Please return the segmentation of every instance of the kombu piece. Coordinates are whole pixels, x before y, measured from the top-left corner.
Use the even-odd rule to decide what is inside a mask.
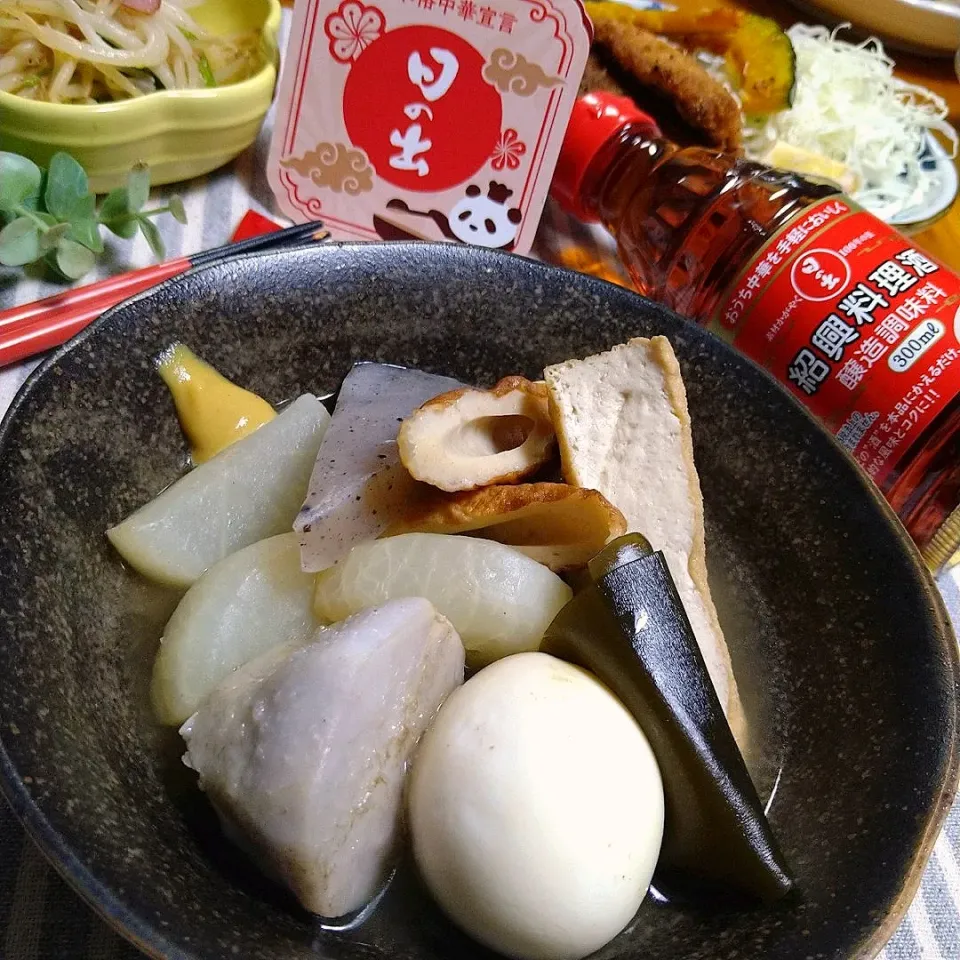
[[[642,726],[656,756],[663,780],[666,805],[665,833],[653,886],[669,899],[694,899],[707,895],[775,901],[789,892],[794,883],[728,724],[664,558],[641,537],[631,533],[609,544],[589,565],[590,582],[562,609],[547,631],[541,650],[589,669],[615,693]]]

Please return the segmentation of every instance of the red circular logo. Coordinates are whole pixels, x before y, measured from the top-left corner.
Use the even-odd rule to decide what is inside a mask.
[[[352,144],[363,149],[380,178],[405,190],[432,192],[448,189],[470,179],[488,162],[501,134],[502,108],[499,92],[481,78],[485,58],[466,41],[446,30],[425,26],[409,26],[386,32],[365,48],[355,60],[348,75],[343,96],[344,121]]]
[[[846,258],[829,249],[812,249],[799,256],[791,270],[791,281],[796,293],[807,300],[816,302],[830,300],[841,294],[849,284],[851,277],[851,270]]]

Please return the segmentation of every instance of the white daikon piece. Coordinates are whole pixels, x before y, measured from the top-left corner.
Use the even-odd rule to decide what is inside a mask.
[[[473,666],[477,666],[514,653],[537,650],[548,625],[572,596],[571,588],[553,572],[512,547],[478,538],[413,532],[355,546],[341,562],[318,575],[314,610],[319,618],[332,621],[393,598],[407,596],[426,597],[458,630]]]
[[[318,625],[311,611],[315,577],[300,570],[299,541],[295,533],[286,533],[255,543],[214,564],[188,591],[167,623],[153,671],[152,696],[155,713],[162,723],[180,725],[196,710],[209,693],[235,669],[279,644],[307,643]]]
[[[268,537],[290,530],[330,417],[320,400],[305,394],[289,405],[274,419],[188,473],[107,533],[111,543],[128,563],[149,579],[175,587],[189,587],[210,566],[237,550]]]
[[[268,874],[287,884],[307,910],[325,917],[340,917],[362,908],[380,891],[391,870],[400,836],[402,799],[407,766],[415,746],[446,696],[463,681],[464,649],[453,627],[424,599],[406,597],[319,631],[314,642],[302,648],[277,647],[229,676],[180,730],[189,748],[184,761],[197,772],[229,835],[237,837]]]
[[[401,421],[430,398],[464,386],[457,380],[397,366],[361,362],[353,367],[342,383],[332,421],[320,447],[305,500],[293,527],[301,536],[303,570],[314,572],[324,569],[343,557],[353,545],[378,536],[420,494],[421,485],[412,479],[400,462],[396,439]]]

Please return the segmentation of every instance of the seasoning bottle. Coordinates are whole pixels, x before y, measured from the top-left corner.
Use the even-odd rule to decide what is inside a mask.
[[[854,203],[834,184],[775,169],[709,148],[682,148],[663,138],[654,120],[626,98],[600,93],[581,97],[574,108],[550,190],[564,209],[588,222],[600,222],[616,237],[621,257],[639,291],[704,326],[765,367],[833,432],[884,494],[916,542],[931,569],[941,568],[960,544],[960,276],[913,246],[907,238]]]

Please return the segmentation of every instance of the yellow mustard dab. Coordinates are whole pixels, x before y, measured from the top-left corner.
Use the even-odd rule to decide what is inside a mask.
[[[274,409],[262,398],[232,383],[181,343],[176,343],[163,354],[158,363],[158,371],[171,392],[182,428],[190,444],[193,462],[200,465],[237,440],[252,432],[276,416]]]

